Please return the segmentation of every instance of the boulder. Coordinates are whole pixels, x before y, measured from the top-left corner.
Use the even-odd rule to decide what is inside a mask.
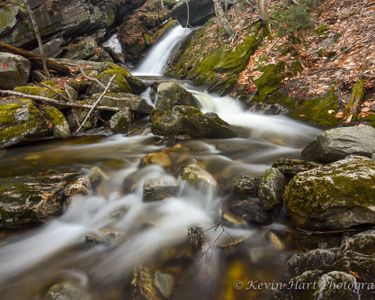
[[[307,171],[317,167],[320,167],[321,165],[317,163],[305,161],[304,160],[296,159],[282,158],[278,160],[271,166],[274,168],[278,169],[282,174],[288,178],[292,178],[293,177],[297,174],[301,172]]]
[[[344,158],[349,155],[358,155],[370,157],[375,153],[375,128],[368,126],[357,126],[353,127],[346,127],[331,129],[322,133],[302,151],[302,155],[303,159],[325,163],[333,162]]]
[[[100,103],[103,106],[108,106],[118,108],[122,111],[126,111],[130,110],[130,111],[142,114],[151,114],[152,108],[146,101],[146,100],[137,95],[132,94],[128,93],[110,93],[105,95]],[[89,102],[94,104],[100,95],[101,94],[94,94]]]
[[[362,224],[375,224],[375,161],[361,156],[351,156],[351,157],[317,168],[304,172],[299,173],[291,180],[286,189],[285,194],[285,198],[289,215],[296,226],[312,230],[343,229]]]
[[[175,82],[162,82],[158,87],[157,92],[157,96],[156,109],[161,110],[170,110],[176,105],[187,105],[196,107],[200,108],[198,102],[192,94],[187,91],[181,86]]]
[[[206,187],[212,187],[216,186],[216,182],[212,175],[196,163],[191,163],[184,167],[181,171],[181,178],[191,185],[197,187],[205,186]]]
[[[163,199],[174,196],[177,192],[179,188],[177,182],[168,180],[168,181],[162,179],[161,177],[160,179],[146,180],[143,187],[143,201],[146,202],[150,202],[163,200]]]
[[[231,211],[236,215],[240,217],[248,222],[252,223],[256,223],[265,224],[269,220],[269,216],[268,214],[261,205],[256,199],[251,199],[253,200],[242,200],[234,201],[230,206]]]
[[[189,11],[187,11],[187,6],[185,2],[181,2],[172,10],[171,14],[173,18],[178,20],[182,26],[190,25],[193,26],[198,26],[202,25],[210,18],[215,15],[214,1],[210,0],[189,0],[188,3]]]
[[[241,197],[257,197],[258,195],[258,188],[260,181],[260,179],[251,175],[243,175],[234,180],[233,184],[232,185],[232,192]]]
[[[177,105],[172,108],[172,110],[153,110],[151,117],[152,128],[152,132],[157,135],[166,136],[187,135],[192,137],[211,138],[227,138],[236,137],[237,135],[230,127],[230,125],[221,119],[219,117],[216,113],[209,113],[203,114],[198,108],[191,106],[187,106]]]
[[[123,134],[127,132],[130,128],[131,125],[133,121],[133,116],[130,110],[129,109],[125,109],[113,115],[109,121],[111,131],[116,134],[122,133]]]
[[[80,173],[73,171],[66,172],[48,171],[42,171],[28,175],[18,176],[0,179],[0,228],[17,228],[27,226],[31,224],[38,224],[42,223],[52,216],[59,215],[62,211],[63,192],[66,185],[71,181],[78,177]]]
[[[3,52],[0,52],[0,88],[5,89],[12,89],[17,86],[26,84],[28,82],[30,74],[31,64],[28,60],[21,56]]]
[[[28,140],[47,136],[49,130],[41,112],[35,107],[32,101],[28,100],[2,100],[0,103],[0,148],[11,146]]]
[[[8,33],[13,29],[17,22],[17,18],[16,18],[19,12],[20,8],[19,6],[15,5],[10,6],[4,3],[3,2],[0,8],[0,36],[2,36]]]
[[[258,193],[260,201],[265,210],[272,210],[276,208],[281,205],[282,205],[283,201],[283,194],[287,181],[285,177],[278,169],[274,168],[269,168],[262,177],[260,181],[259,187],[259,191]]]

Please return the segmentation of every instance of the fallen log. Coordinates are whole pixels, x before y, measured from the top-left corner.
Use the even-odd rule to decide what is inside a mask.
[[[34,67],[42,68],[43,64],[41,56],[33,52],[20,48],[11,45],[4,42],[0,41],[0,51],[7,52],[25,57],[26,59],[30,60],[30,61]],[[70,73],[70,68],[54,60],[46,58],[46,62],[48,69],[52,70],[58,73],[59,74],[65,75],[69,75]]]
[[[81,104],[70,102],[65,102],[53,99],[47,97],[28,94],[13,91],[9,90],[0,90],[0,95],[12,96],[16,96],[20,97],[27,98],[37,101],[49,104],[57,105],[67,107],[77,108],[92,109],[93,105]],[[118,112],[119,108],[115,107],[105,106],[97,106],[96,109],[99,110],[104,110]]]

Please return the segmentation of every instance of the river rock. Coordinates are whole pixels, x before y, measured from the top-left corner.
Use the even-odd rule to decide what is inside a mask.
[[[129,109],[125,109],[113,115],[109,121],[111,131],[116,134],[122,133],[123,134],[127,132],[128,132],[133,121],[133,116],[130,110]]]
[[[172,294],[174,286],[174,278],[172,275],[158,271],[157,270],[154,274],[154,284],[155,286],[160,292],[164,298],[168,299]]]
[[[256,199],[251,199],[253,200],[242,200],[234,201],[230,206],[231,211],[240,217],[248,222],[253,222],[263,224],[268,223],[266,222],[270,219],[269,218],[268,214],[261,205]]]
[[[337,271],[333,271],[328,273],[321,276],[317,282],[318,287],[314,295],[314,299],[337,300],[335,299],[348,300],[360,300],[361,296],[356,289],[357,279],[353,275],[343,272]],[[346,288],[343,287],[346,286]]]
[[[320,167],[321,165],[317,163],[311,162],[306,161],[298,159],[282,158],[281,158],[272,165],[272,167],[278,169],[282,174],[288,178],[292,178],[293,177],[297,174],[301,172],[307,171],[317,167]]]
[[[88,292],[86,291],[81,287],[73,283],[67,282],[61,282],[63,283],[59,283],[55,284],[49,289],[44,297],[44,300],[91,300],[92,298]]]
[[[155,153],[150,153],[143,157],[140,162],[140,166],[143,167],[154,164],[158,165],[168,170],[172,169],[172,161],[168,153],[166,152],[153,152]]]
[[[296,226],[312,230],[316,229],[320,230],[331,229],[342,229],[362,224],[375,224],[375,163],[373,160],[359,156],[354,156],[317,168],[305,172],[299,173],[293,178],[287,187],[285,193],[285,198],[289,215]]]
[[[0,52],[0,88],[5,89],[12,89],[17,86],[26,84],[28,82],[30,74],[31,64],[28,60],[21,56],[12,54],[10,53]]]
[[[41,113],[34,105],[32,101],[28,100],[4,100],[0,102],[0,148],[11,146],[33,138],[43,137],[48,135],[48,130],[47,125]]]
[[[191,185],[197,187],[203,186],[208,187],[212,187],[216,186],[216,182],[212,175],[207,171],[201,167],[198,163],[191,163],[184,167],[181,172],[181,178],[187,182]]]
[[[159,201],[173,196],[177,193],[179,188],[177,183],[175,180],[171,181],[170,180],[166,181],[161,178],[160,179],[146,180],[143,187],[143,200],[144,202],[148,202]]]
[[[274,168],[269,168],[262,177],[260,181],[259,188],[259,193],[258,191],[260,201],[265,210],[272,210],[279,206],[283,204],[283,194],[287,181],[285,177],[278,169]]]
[[[295,254],[288,260],[287,265],[290,273],[295,276],[309,270],[317,270],[315,269],[324,270],[328,270],[332,266],[334,262],[336,257],[335,253],[329,250],[321,249],[315,249],[306,253],[300,254]]]
[[[161,110],[171,110],[173,106],[178,105],[187,105],[197,107],[199,107],[198,102],[192,94],[187,91],[181,86],[175,82],[162,82],[158,87],[157,92],[157,96],[156,109]]]
[[[346,238],[343,242],[340,248],[340,251],[353,251],[358,252],[363,254],[374,255],[375,253],[375,230],[367,230],[369,231],[362,232]]]
[[[358,155],[370,157],[375,153],[375,128],[368,126],[355,126],[353,127],[345,127],[332,129],[322,133],[302,151],[303,159],[325,163],[333,162],[344,158],[349,155]]]
[[[203,114],[198,108],[191,106],[187,106],[177,105],[172,108],[172,110],[153,110],[151,117],[152,128],[152,132],[157,135],[166,136],[187,135],[192,137],[211,138],[230,138],[238,135],[231,129],[229,124],[224,121],[215,113],[209,113]]]
[[[232,185],[232,191],[237,195],[241,197],[257,197],[258,195],[258,188],[260,181],[260,179],[252,175],[243,175],[234,180],[234,181]]]
[[[69,172],[43,171],[29,175],[19,176],[0,179],[0,227],[5,228],[17,228],[32,224],[37,224],[42,223],[52,216],[59,215],[62,211],[63,191],[68,182],[72,181],[79,176],[79,172]]]

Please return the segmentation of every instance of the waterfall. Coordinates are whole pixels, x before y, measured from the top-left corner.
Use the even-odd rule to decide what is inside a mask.
[[[177,25],[166,33],[164,37],[152,48],[138,67],[134,70],[133,75],[147,75],[149,76],[154,75],[158,76],[163,75],[167,67],[168,61],[170,58],[172,53],[176,48],[181,41],[189,35],[192,31],[192,29],[184,28],[180,25]]]

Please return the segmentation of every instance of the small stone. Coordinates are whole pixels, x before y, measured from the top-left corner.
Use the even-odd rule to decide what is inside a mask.
[[[157,270],[154,274],[154,284],[158,290],[159,290],[163,297],[167,299],[172,295],[174,286],[174,278],[172,275],[158,271]]]
[[[140,163],[141,167],[144,167],[149,165],[154,164],[158,165],[166,169],[171,169],[172,167],[172,162],[168,154],[164,152],[156,152],[148,154],[142,158]]]
[[[251,175],[243,175],[238,178],[233,182],[232,187],[233,192],[239,196],[244,197],[257,197],[258,195],[258,188],[260,181],[260,179],[255,177]]]
[[[126,109],[119,112],[118,112],[112,116],[109,122],[111,131],[116,134],[122,134],[127,133],[130,128],[131,125],[133,120],[133,116],[130,110]]]
[[[283,193],[287,182],[285,177],[278,169],[274,168],[269,168],[262,177],[260,181],[259,188],[259,198],[261,203],[265,210],[272,210],[278,207],[278,206],[282,205],[283,201]]]
[[[160,179],[146,180],[144,184],[143,191],[143,201],[146,202],[150,202],[163,200],[163,199],[174,196],[177,192],[179,188],[176,181],[172,182],[170,181],[166,181],[161,178]]]
[[[58,283],[52,286],[48,291],[44,297],[44,300],[91,300],[92,298],[89,293],[79,286],[69,282],[64,282],[62,283]]]
[[[193,186],[198,187],[204,186],[205,187],[212,187],[216,186],[216,182],[212,175],[196,163],[191,163],[183,168],[181,172],[181,178]]]

